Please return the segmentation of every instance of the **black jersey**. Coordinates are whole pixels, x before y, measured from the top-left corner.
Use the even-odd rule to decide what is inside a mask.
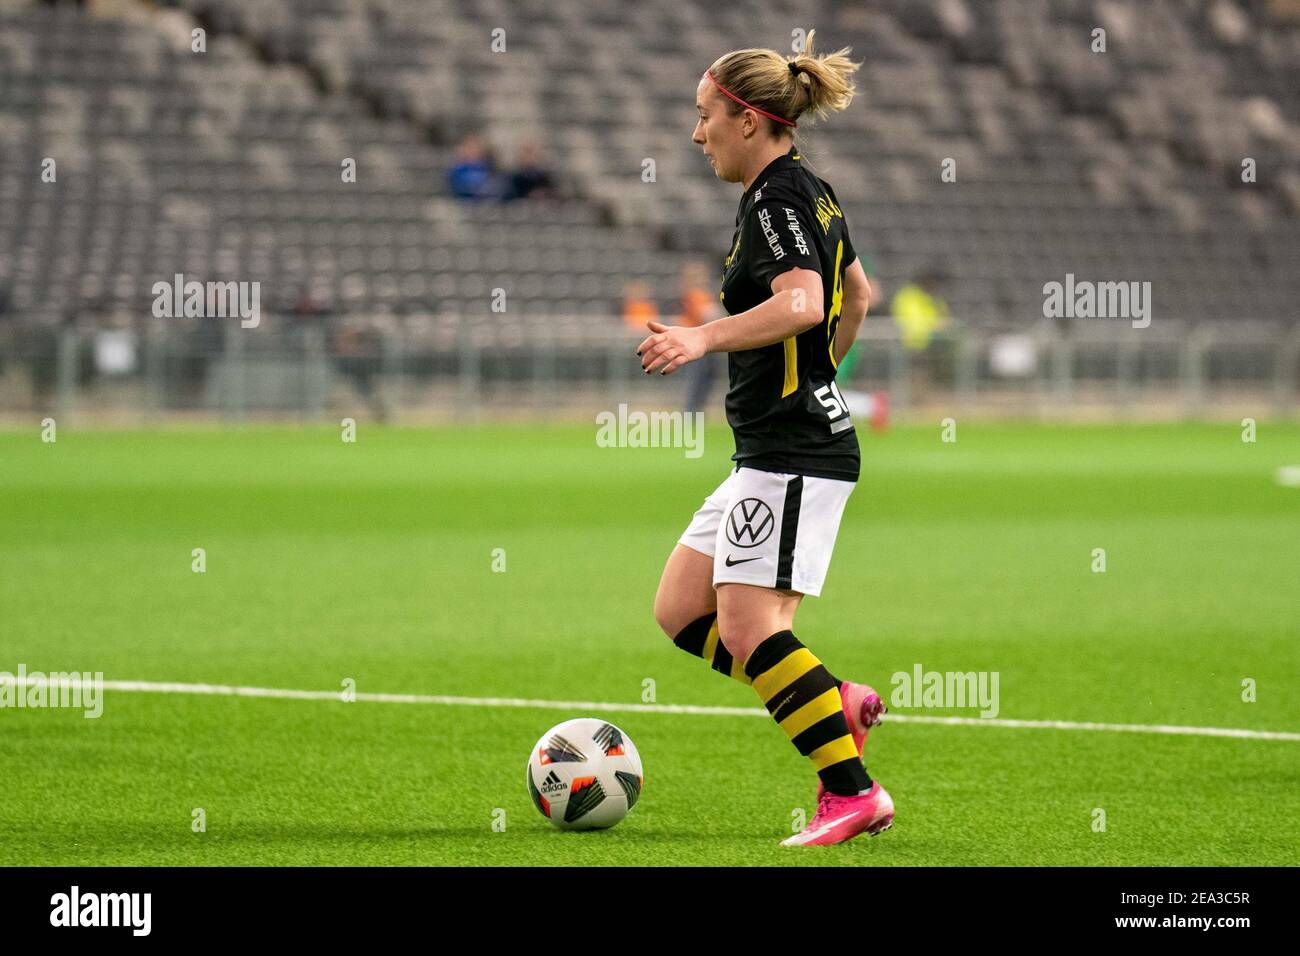
[[[729,389],[726,399],[727,418],[735,437],[737,464],[762,470],[857,481],[861,457],[854,427],[837,386],[833,345],[842,307],[844,271],[856,258],[843,215],[831,187],[803,166],[796,147],[771,162],[754,180],[741,198],[731,250],[725,261],[720,299],[730,315],[747,311],[772,296],[771,281],[792,267],[819,271],[823,284],[823,322],[800,334],[766,347],[729,352]]]

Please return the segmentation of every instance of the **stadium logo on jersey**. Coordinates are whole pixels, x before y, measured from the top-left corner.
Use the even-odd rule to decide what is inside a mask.
[[[771,215],[769,210],[761,209],[758,213],[759,221],[768,244],[777,259],[783,258],[786,253],[781,245],[778,237],[771,224]]]
[[[775,522],[773,512],[765,502],[756,498],[746,498],[737,503],[731,510],[727,523],[727,537],[732,544],[741,548],[751,548],[762,544],[771,536]]]
[[[796,213],[792,208],[786,207],[785,210],[787,221],[787,226],[794,237],[797,250],[804,255],[809,255],[809,250],[802,232]]]

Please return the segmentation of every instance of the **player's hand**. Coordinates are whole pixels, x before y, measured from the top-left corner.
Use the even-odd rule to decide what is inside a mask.
[[[657,371],[665,375],[670,374],[685,364],[703,357],[707,352],[706,344],[702,327],[667,326],[659,322],[651,320],[646,323],[652,334],[642,341],[637,349],[637,354],[641,357],[642,367],[648,374]]]

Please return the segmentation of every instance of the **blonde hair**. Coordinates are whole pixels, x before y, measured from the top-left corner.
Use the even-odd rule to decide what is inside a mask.
[[[788,58],[770,49],[750,48],[730,52],[718,58],[709,69],[717,82],[746,103],[793,122],[806,113],[824,117],[830,112],[846,109],[856,92],[851,76],[862,65],[849,60],[849,47],[823,56],[813,56],[814,30],[809,30],[802,52]],[[727,97],[729,115],[737,115],[744,107]],[[774,133],[793,128],[769,119]]]

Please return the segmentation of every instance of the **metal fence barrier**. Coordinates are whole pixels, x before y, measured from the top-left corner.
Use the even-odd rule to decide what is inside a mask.
[[[539,317],[531,321],[481,316],[363,323],[344,333],[327,322],[297,323],[284,317],[247,330],[235,320],[208,319],[130,329],[46,325],[0,331],[0,415],[11,420],[46,414],[150,420],[176,416],[241,420],[249,417],[318,420],[349,414],[373,419],[446,418],[471,421],[486,416],[564,418],[623,403],[645,408],[677,408],[685,392],[670,379],[654,381],[643,375],[633,348],[644,334],[625,328],[619,319]],[[1076,414],[1083,409],[1129,417],[1213,417],[1239,404],[1286,417],[1300,410],[1300,325],[1280,326],[1234,319],[1194,325],[1170,321],[1140,330],[1115,320],[994,327],[952,323],[920,351],[902,345],[892,320],[874,317],[863,324],[853,373],[840,389],[887,392],[893,409],[903,415],[938,408],[969,413],[1047,416]],[[719,408],[726,381],[718,382],[711,401]]]

